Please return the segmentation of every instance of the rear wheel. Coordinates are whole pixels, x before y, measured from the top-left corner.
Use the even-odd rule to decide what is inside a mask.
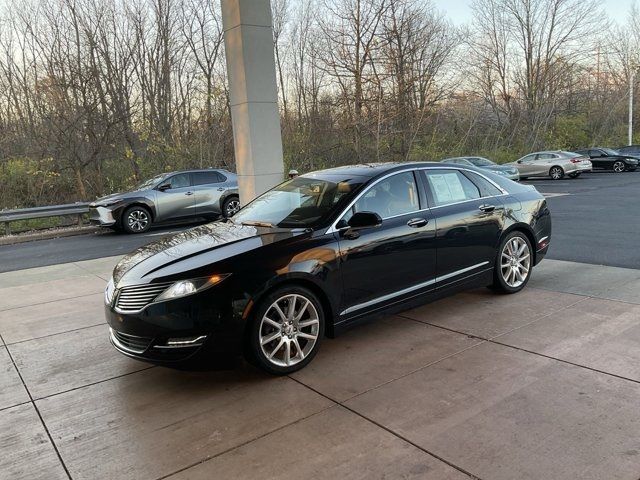
[[[616,161],[613,165],[613,171],[617,173],[621,173],[625,171],[626,167],[624,162],[620,161]]]
[[[533,262],[533,254],[530,242],[526,235],[520,231],[515,231],[506,236],[501,243],[495,263],[493,288],[506,293],[516,293],[523,289],[529,281],[532,270]]]
[[[147,232],[151,227],[152,221],[150,212],[147,208],[140,206],[132,206],[125,210],[122,219],[122,228],[128,233],[137,234]]]
[[[225,218],[229,218],[233,216],[240,208],[240,202],[238,197],[234,195],[229,197],[223,202],[222,209],[222,213]]]
[[[272,374],[285,375],[301,369],[311,361],[318,351],[324,332],[325,319],[322,304],[313,292],[303,287],[287,286],[267,295],[257,306],[249,331],[247,359],[260,368]]]
[[[563,178],[564,176],[564,171],[561,167],[557,166],[553,166],[549,171],[549,176],[554,180],[559,180]]]

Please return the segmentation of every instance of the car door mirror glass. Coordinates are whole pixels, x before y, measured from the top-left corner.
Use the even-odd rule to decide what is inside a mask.
[[[377,213],[365,211],[360,211],[362,212],[357,212],[351,217],[347,223],[348,227],[352,230],[362,230],[360,229],[379,227],[382,223],[381,217]]]

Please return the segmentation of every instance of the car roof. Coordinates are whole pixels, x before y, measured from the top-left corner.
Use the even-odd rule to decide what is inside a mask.
[[[371,163],[343,166],[309,172],[309,174],[328,175],[350,175],[373,178],[379,175],[398,170],[403,170],[409,168],[424,168],[426,167],[437,168],[442,166],[440,162],[426,161],[422,162],[397,162]]]
[[[161,175],[166,176],[183,173],[195,173],[215,171],[223,172],[228,174],[235,175],[236,174],[225,169],[221,168],[216,168],[211,167],[211,168],[192,169],[173,171],[169,172],[159,173],[157,176]]]

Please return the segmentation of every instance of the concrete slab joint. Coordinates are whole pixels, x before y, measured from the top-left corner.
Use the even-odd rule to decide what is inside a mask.
[[[270,0],[221,0],[223,19],[224,34],[236,163],[241,203],[245,204],[254,198],[282,181],[284,177],[283,155],[277,95]]]

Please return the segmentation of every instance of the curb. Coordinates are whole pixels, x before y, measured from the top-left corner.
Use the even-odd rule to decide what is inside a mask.
[[[40,232],[22,234],[5,236],[0,237],[0,246],[12,245],[34,241],[82,235],[98,233],[104,230],[99,227],[89,226],[85,227],[64,229],[48,230]]]

